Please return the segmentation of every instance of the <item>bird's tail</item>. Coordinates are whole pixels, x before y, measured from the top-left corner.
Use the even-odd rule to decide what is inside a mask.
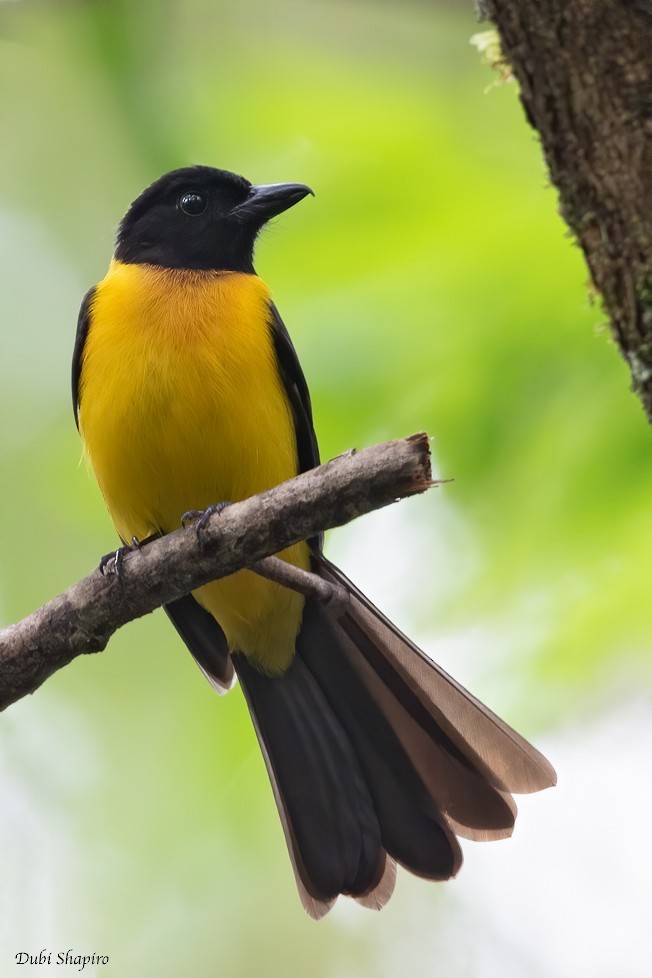
[[[456,836],[479,840],[499,839],[511,834],[517,809],[510,794],[532,792],[555,784],[555,771],[538,751],[439,668],[389,622],[335,567],[318,555],[314,568],[324,579],[344,589],[349,598],[335,615],[313,599],[307,599],[294,663],[282,677],[263,676],[239,654],[233,660],[250,709],[278,805],[302,903],[309,914],[317,919],[328,911],[339,894],[349,894],[365,905],[379,910],[392,894],[397,862],[421,877],[442,881],[455,875],[463,860]]]

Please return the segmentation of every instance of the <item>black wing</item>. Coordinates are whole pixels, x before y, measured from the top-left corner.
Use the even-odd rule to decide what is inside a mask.
[[[72,364],[72,391],[73,409],[76,425],[79,430],[78,410],[79,406],[79,390],[82,362],[83,351],[90,324],[90,305],[95,292],[95,287],[92,287],[83,298],[79,312]]]
[[[205,676],[218,693],[224,693],[232,687],[235,678],[233,666],[226,638],[222,629],[214,617],[202,608],[192,595],[187,595],[163,606],[165,611]]]
[[[270,304],[272,333],[277,360],[282,380],[292,408],[296,430],[299,471],[304,472],[315,467],[320,463],[318,446],[313,424],[311,403],[308,387],[295,350],[286,328],[274,304]]]

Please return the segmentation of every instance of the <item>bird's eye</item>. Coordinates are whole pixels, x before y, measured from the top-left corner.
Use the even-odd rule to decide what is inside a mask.
[[[180,196],[178,203],[180,209],[186,214],[190,216],[196,216],[201,214],[206,210],[208,202],[206,195],[196,192],[186,192]]]

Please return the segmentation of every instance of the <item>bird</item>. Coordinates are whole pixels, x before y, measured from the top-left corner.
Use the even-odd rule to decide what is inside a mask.
[[[346,596],[345,609],[336,615],[322,602],[244,569],[167,604],[164,609],[210,684],[221,694],[240,682],[261,748],[282,824],[301,903],[311,918],[320,919],[342,894],[373,910],[383,908],[394,890],[397,865],[426,880],[444,881],[456,875],[463,860],[458,838],[493,840],[510,836],[517,811],[512,794],[538,791],[556,783],[555,770],[540,752],[455,681],[381,613],[324,554],[321,537],[286,548],[277,557],[341,590]],[[79,314],[72,364],[73,410],[84,448],[123,546],[128,547],[177,529],[186,514],[207,514],[216,506],[253,496],[320,464],[308,386],[293,344],[269,290],[254,269],[254,243],[267,223],[313,193],[304,183],[257,184],[226,170],[197,164],[168,172],[152,183],[132,202],[120,223],[108,272],[84,297]]]

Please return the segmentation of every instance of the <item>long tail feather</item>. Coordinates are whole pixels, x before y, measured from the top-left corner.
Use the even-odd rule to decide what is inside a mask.
[[[463,859],[456,835],[478,840],[499,839],[511,834],[517,810],[510,793],[536,791],[555,783],[555,771],[539,752],[430,660],[375,608],[337,568],[316,554],[313,568],[327,580],[345,590],[349,598],[333,613],[313,599],[307,599],[293,665],[280,677],[263,676],[241,653],[232,657],[251,712],[274,791],[303,906],[314,919],[326,914],[340,893],[351,895],[367,908],[380,909],[393,893],[397,862],[421,877],[442,881],[456,875]]]
[[[380,883],[385,871],[385,856],[381,846],[377,816],[356,756],[337,717],[329,707],[319,686],[301,659],[297,658],[282,677],[268,677],[259,672],[241,655],[234,655],[234,664],[252,715],[267,765],[306,910],[314,916],[320,916],[339,893],[368,894]]]
[[[344,586],[350,597],[350,608],[342,620],[342,628],[356,641],[362,633],[367,639],[367,654],[372,647],[383,660],[377,659],[376,668],[387,666],[403,681],[404,687],[399,696],[411,691],[411,708],[420,705],[468,761],[473,763],[502,792],[531,793],[556,784],[556,772],[543,755],[431,660],[390,622],[345,576],[340,570],[320,555],[315,558],[319,574],[326,579]],[[393,686],[399,691],[401,686],[394,680]]]

